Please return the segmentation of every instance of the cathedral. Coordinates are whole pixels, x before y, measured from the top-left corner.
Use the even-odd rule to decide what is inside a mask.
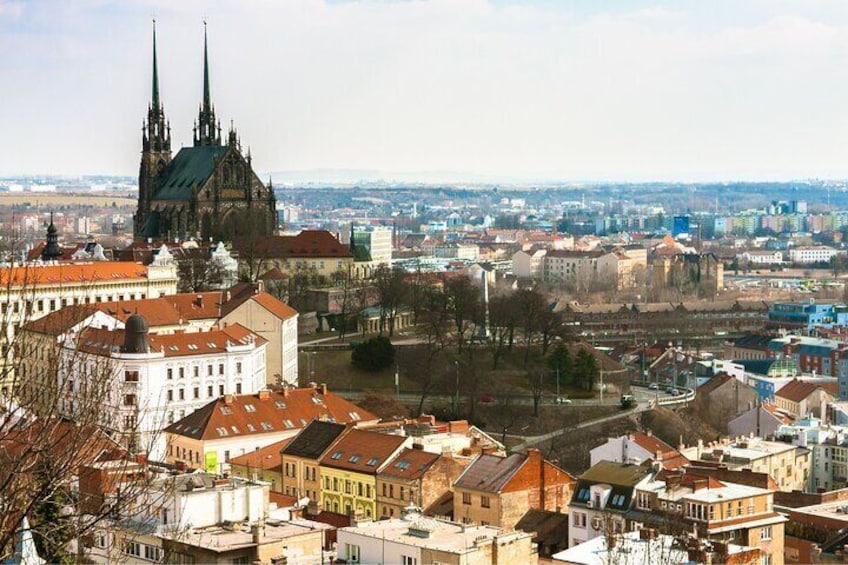
[[[139,175],[139,195],[137,212],[134,216],[135,239],[167,239],[196,237],[230,241],[237,236],[254,235],[258,236],[273,235],[276,224],[275,200],[272,184],[265,185],[252,169],[250,151],[244,156],[236,131],[231,126],[226,143],[222,142],[222,131],[211,100],[206,32],[204,27],[204,63],[203,95],[198,118],[194,126],[193,146],[181,148],[172,159],[170,125],[166,119],[159,92],[155,26],[153,32],[153,56],[152,99],[143,128],[142,153]]]

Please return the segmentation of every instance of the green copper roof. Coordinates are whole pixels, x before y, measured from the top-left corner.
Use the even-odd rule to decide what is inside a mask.
[[[167,168],[159,188],[153,200],[189,200],[193,193],[192,187],[204,185],[215,170],[216,159],[224,155],[229,148],[226,146],[199,146],[180,149]]]

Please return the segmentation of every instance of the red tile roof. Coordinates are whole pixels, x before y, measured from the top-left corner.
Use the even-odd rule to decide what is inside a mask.
[[[269,502],[276,504],[278,508],[287,508],[294,507],[298,500],[294,497],[282,494],[282,493],[271,491],[269,494]]]
[[[816,383],[812,383],[794,379],[775,392],[775,396],[783,398],[793,402],[801,402],[812,394],[821,387]]]
[[[29,331],[51,335],[59,335],[95,314],[97,310],[96,305],[72,305],[46,315],[38,319],[25,324],[24,328]]]
[[[288,319],[298,315],[298,312],[280,300],[265,292],[261,292],[252,296],[252,300],[276,316],[281,319]]]
[[[230,464],[234,465],[266,470],[280,467],[282,460],[280,452],[290,443],[293,438],[287,438],[249,453],[230,459]]]
[[[269,258],[288,258],[292,257],[311,258],[331,257],[336,258],[351,258],[352,254],[348,246],[342,243],[330,232],[323,230],[305,230],[294,236],[272,236],[253,242],[243,238],[237,238],[234,242],[234,248],[243,254],[246,252],[258,257]]]
[[[118,262],[106,261],[87,263],[64,263],[41,265],[28,265],[0,270],[0,285],[11,285],[12,287],[69,284],[77,285],[86,283],[111,282],[147,279],[147,268],[141,264],[130,262]]]
[[[487,454],[480,455],[467,467],[454,484],[455,487],[472,489],[496,493],[501,491],[510,480],[528,460],[528,455],[521,453],[514,453],[506,457]]]
[[[283,392],[261,391],[257,394],[220,397],[167,427],[166,432],[195,439],[210,440],[225,437],[234,437],[291,430],[295,432],[305,427],[314,419],[331,419],[340,423],[351,423],[363,421],[377,421],[377,417],[334,393],[323,393],[317,388],[301,388]]]
[[[381,476],[412,480],[417,479],[424,475],[429,468],[439,460],[440,455],[427,452],[421,449],[404,448],[380,473]]]
[[[223,353],[227,351],[228,344],[237,344],[247,345],[252,341],[259,345],[266,343],[266,339],[252,332],[239,324],[234,324],[224,329],[205,332],[148,335],[149,343],[152,350],[164,351],[165,357],[179,357],[193,355],[205,355],[215,353]],[[120,329],[115,331],[99,328],[87,328],[80,332],[76,347],[83,352],[101,355],[108,355],[119,350],[124,341],[124,330]]]
[[[378,469],[386,463],[402,446],[406,442],[406,437],[364,430],[352,429],[338,440],[320,461],[320,465],[356,472],[368,474],[376,474]]]

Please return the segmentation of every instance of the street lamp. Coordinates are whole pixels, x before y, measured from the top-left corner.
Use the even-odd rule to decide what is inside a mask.
[[[459,406],[459,386],[460,380],[459,365],[459,361],[455,359],[454,363],[456,368],[456,383],[455,400],[455,404],[454,409],[455,413],[458,412]]]

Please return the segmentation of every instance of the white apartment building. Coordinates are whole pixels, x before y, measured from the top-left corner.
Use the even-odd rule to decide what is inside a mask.
[[[844,252],[828,246],[819,245],[821,246],[803,246],[790,249],[788,254],[790,263],[807,264],[821,262],[828,262],[833,257]]]
[[[125,439],[137,450],[147,452],[152,460],[164,460],[166,454],[165,427],[206,404],[211,400],[225,394],[251,394],[266,386],[266,340],[238,324],[207,332],[149,336],[146,319],[138,315],[131,316],[124,324],[99,312],[59,338],[62,345],[58,389],[68,391],[63,408],[66,415],[72,417],[81,404],[82,397],[91,385],[87,379],[111,378],[111,414],[104,414],[104,420],[115,432],[126,435]]]
[[[372,262],[379,264],[383,263],[390,264],[392,260],[393,244],[393,228],[386,226],[376,226],[366,225],[364,226],[354,225],[352,229],[352,243],[355,247],[362,246],[368,253]]]
[[[775,438],[809,450],[811,454],[808,491],[815,492],[820,488],[826,491],[841,489],[848,486],[848,427],[824,424],[819,418],[808,417],[791,424],[780,425],[775,432]]]
[[[737,255],[737,259],[759,265],[775,265],[783,263],[783,252],[779,250],[750,250]]]
[[[538,279],[542,278],[544,266],[544,259],[547,254],[547,250],[543,249],[525,251],[521,250],[513,254],[512,259],[512,267],[513,275],[519,279]]]
[[[479,257],[479,247],[473,244],[457,243],[447,243],[434,246],[434,256],[440,258],[476,261]]]
[[[361,522],[354,526],[337,529],[337,556],[349,563],[415,565],[434,565],[447,563],[489,565],[534,565],[538,563],[538,556],[531,534],[520,531],[509,531],[489,526],[465,525],[427,517],[415,512],[409,512],[402,518]]]

